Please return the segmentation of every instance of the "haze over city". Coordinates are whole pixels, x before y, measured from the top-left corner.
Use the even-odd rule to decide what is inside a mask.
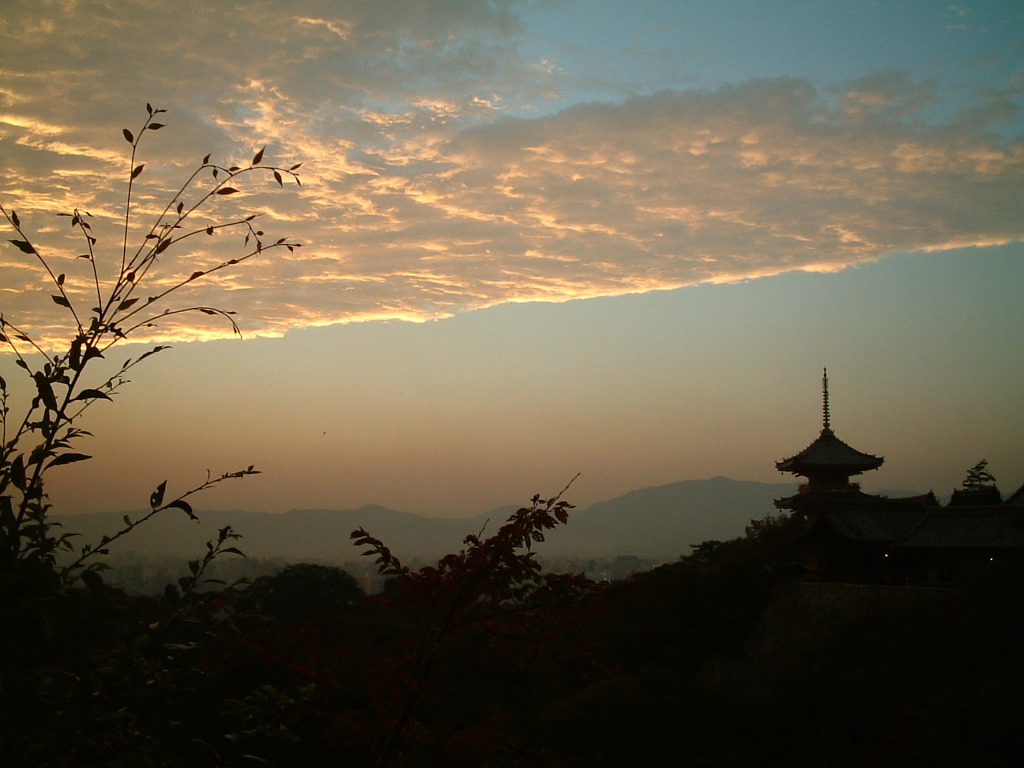
[[[304,244],[293,253],[277,250],[196,287],[187,300],[236,311],[242,340],[220,319],[193,315],[138,340],[173,347],[141,364],[113,403],[97,403],[84,426],[96,434],[80,447],[94,458],[53,473],[49,494],[59,513],[143,508],[158,482],[183,490],[214,474],[255,465],[263,474],[207,492],[195,506],[218,509],[350,508],[372,503],[428,516],[464,516],[558,491],[579,472],[568,499],[582,507],[641,487],[719,475],[764,482],[782,481],[773,464],[807,446],[821,429],[821,370],[829,368],[832,425],[840,439],[887,462],[861,479],[866,488],[948,492],[983,458],[1005,493],[1024,484],[1024,114],[1024,9],[1018,2],[749,2],[502,1],[50,2],[7,0],[0,26],[0,204],[15,209],[34,243],[67,267],[70,295],[87,287],[58,211],[89,210],[102,254],[116,261],[129,159],[122,129],[138,130],[149,104],[168,111],[140,146],[139,219],[156,212],[208,152],[220,163],[246,163],[264,146],[268,164],[300,167],[302,186],[249,185],[219,209],[258,212],[269,239],[286,236]],[[0,251],[0,312],[45,345],[73,337],[38,265],[5,241]],[[153,277],[166,281],[209,263],[200,252]],[[237,238],[210,239],[216,259],[237,254]],[[7,353],[0,370],[11,385],[20,380]],[[147,347],[126,345],[113,363]]]

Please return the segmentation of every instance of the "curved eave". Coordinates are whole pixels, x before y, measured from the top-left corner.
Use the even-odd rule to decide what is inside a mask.
[[[858,451],[835,436],[831,429],[825,428],[814,442],[796,455],[775,464],[779,471],[803,475],[824,470],[840,470],[850,475],[877,468],[884,462],[884,458]]]

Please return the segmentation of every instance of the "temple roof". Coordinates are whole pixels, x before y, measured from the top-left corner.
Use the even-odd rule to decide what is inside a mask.
[[[1024,515],[1020,508],[990,507],[968,509],[923,507],[917,510],[906,507],[887,510],[850,508],[833,510],[821,518],[818,525],[824,525],[843,538],[853,542],[882,545],[896,549],[976,549],[983,548],[1024,550]]]
[[[792,457],[776,463],[777,470],[810,477],[835,477],[839,475],[847,477],[877,468],[883,463],[884,458],[860,452],[836,437],[831,428],[827,369],[824,369],[822,378],[823,396],[823,428],[818,438],[807,447]]]
[[[858,474],[864,471],[878,468],[884,462],[883,458],[861,452],[853,448],[835,436],[832,430],[826,426],[816,440],[796,455],[776,463],[776,468],[780,471],[803,475],[824,470],[841,470],[848,475]]]

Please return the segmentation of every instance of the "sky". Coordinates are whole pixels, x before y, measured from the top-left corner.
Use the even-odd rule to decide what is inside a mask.
[[[809,445],[821,429],[821,374],[829,368],[832,425],[838,437],[886,462],[861,480],[866,490],[951,491],[981,458],[1006,493],[1024,484],[1024,8],[1017,0],[945,2],[854,0],[692,0],[222,0],[5,0],[0,40],[0,200],[62,274],[72,302],[89,307],[89,275],[61,212],[90,212],[99,264],[117,271],[132,151],[121,129],[138,134],[150,103],[165,126],[139,140],[130,234],[135,243],[208,152],[216,164],[246,166],[263,147],[263,165],[298,169],[302,186],[252,174],[234,195],[213,198],[200,223],[253,213],[269,241],[288,237],[302,248],[276,249],[192,284],[174,300],[234,310],[241,338],[220,318],[187,313],[136,334],[123,357],[170,344],[133,371],[131,384],[87,414],[89,461],[54,470],[48,493],[61,513],[141,509],[159,481],[180,492],[214,475],[254,465],[262,474],[208,491],[195,506],[216,509],[352,508],[371,503],[429,516],[465,516],[555,493],[579,472],[566,498],[583,507],[638,488],[720,475],[764,482],[785,481],[773,465]],[[74,335],[38,263],[5,241],[0,249],[0,311],[41,345],[56,351]],[[168,250],[148,278],[153,289],[246,252],[240,236],[220,232]],[[11,354],[4,354],[0,374],[21,385]]]

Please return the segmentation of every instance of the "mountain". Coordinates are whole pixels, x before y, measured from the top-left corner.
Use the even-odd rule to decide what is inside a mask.
[[[199,522],[188,520],[184,514],[172,509],[154,518],[114,545],[118,551],[150,555],[165,554],[191,558],[205,551],[205,542],[216,537],[219,529],[227,525],[244,537],[237,545],[249,556],[260,558],[283,558],[288,561],[319,560],[340,562],[357,559],[361,553],[351,543],[350,533],[360,527],[382,540],[403,560],[417,556],[434,557],[459,546],[465,535],[481,525],[464,519],[438,519],[419,516],[374,505],[366,505],[355,510],[293,510],[280,514],[245,511],[197,511]],[[80,534],[82,542],[98,542],[103,535],[110,535],[124,527],[121,513],[96,513],[57,518],[66,530]],[[137,513],[130,516],[136,520],[145,513]]]
[[[710,539],[727,539],[741,536],[751,519],[760,519],[776,511],[772,501],[796,493],[796,483],[764,483],[734,480],[719,476],[708,480],[690,480],[636,490],[619,497],[596,504],[573,515],[568,526],[550,533],[548,543],[552,550],[577,555],[609,556],[627,554],[658,559],[672,559],[690,552],[690,545]]]
[[[228,524],[244,537],[238,546],[251,557],[342,562],[358,559],[359,551],[351,545],[350,532],[361,527],[382,541],[405,562],[435,558],[460,547],[466,534],[495,531],[516,508],[510,506],[471,518],[451,519],[429,518],[373,505],[350,510],[294,510],[281,514],[240,511],[200,511],[198,524],[172,508],[113,545],[117,551],[193,557],[205,550],[205,541],[216,537],[218,529]],[[637,490],[571,513],[569,524],[549,532],[540,550],[544,556],[605,557],[626,554],[658,559],[673,559],[690,552],[690,545],[709,539],[727,539],[742,535],[745,524],[774,512],[773,500],[795,493],[796,484],[739,481],[720,476],[707,480],[689,480]],[[81,534],[80,542],[96,542],[124,527],[121,513],[96,513],[59,518],[66,530]]]

